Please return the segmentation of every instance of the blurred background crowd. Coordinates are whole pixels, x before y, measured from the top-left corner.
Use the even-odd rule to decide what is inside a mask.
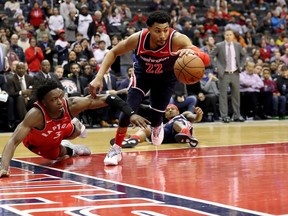
[[[150,12],[157,10],[164,10],[171,14],[171,27],[186,35],[192,40],[193,44],[208,54],[215,48],[215,44],[224,40],[224,29],[231,29],[234,33],[234,41],[240,43],[245,55],[245,60],[243,67],[239,68],[240,92],[241,102],[239,106],[244,120],[284,119],[287,113],[288,83],[288,52],[287,27],[288,23],[287,4],[286,0],[129,0],[118,0],[114,1],[100,0],[82,0],[78,1],[70,0],[40,0],[36,1],[18,0],[0,0],[0,125],[1,131],[11,131],[22,120],[29,109],[33,87],[40,79],[54,79],[60,82],[64,86],[67,97],[74,96],[84,96],[88,94],[88,84],[95,77],[106,53],[122,40],[134,33],[146,27],[146,19]],[[171,102],[176,104],[181,111],[188,110],[193,111],[195,106],[200,106],[204,112],[203,122],[221,121],[219,110],[219,98],[218,71],[214,63],[207,67],[203,78],[199,83],[191,85],[177,84]],[[117,94],[125,101],[129,85],[129,79],[133,72],[134,52],[117,57],[115,62],[103,78],[104,87],[102,93]],[[78,117],[87,127],[107,127],[116,126],[118,122],[119,111],[107,107],[94,111],[86,111]],[[229,114],[233,113],[230,98],[231,88],[227,87]],[[149,94],[142,108],[144,114],[149,102]]]

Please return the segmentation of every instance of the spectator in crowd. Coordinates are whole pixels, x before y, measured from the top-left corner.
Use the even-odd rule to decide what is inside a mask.
[[[69,17],[66,19],[65,20],[65,29],[66,35],[66,39],[71,45],[74,41],[75,43],[76,38],[77,26],[75,22],[77,13],[73,10],[72,9],[69,13]],[[79,36],[81,34],[83,38],[83,34],[79,32],[78,31]]]
[[[253,62],[248,62],[245,67],[245,71],[241,72],[240,75],[240,84],[241,106],[241,110],[244,117],[251,117],[255,120],[260,120],[261,118],[259,115],[259,105],[260,89],[264,87],[263,81],[262,80],[254,71],[255,67],[255,63]]]
[[[265,108],[263,109],[270,111],[270,113],[269,114],[275,117],[276,116],[281,118],[281,117],[285,116],[286,108],[286,101],[285,96],[281,96],[280,92],[278,91],[277,86],[275,82],[272,78],[271,76],[270,69],[268,68],[263,68],[263,79],[264,87],[260,89],[261,91],[261,95],[264,100],[271,97],[270,95],[272,94],[272,102],[269,102],[267,103]]]
[[[69,19],[69,14],[71,10],[76,11],[76,9],[75,4],[70,1],[72,0],[66,0],[60,4],[60,14],[64,19],[65,21]]]
[[[2,95],[6,95],[7,97],[6,101],[0,100],[0,108],[4,108],[6,108],[5,113],[6,111],[6,117],[8,130],[13,130],[15,127],[15,122],[14,105],[14,101],[12,97],[8,94],[8,90],[7,83],[3,74],[0,74],[0,94]],[[4,111],[1,109],[1,113],[2,112]]]
[[[53,15],[49,17],[49,21],[48,24],[50,31],[51,36],[52,36],[54,41],[56,41],[58,38],[58,31],[62,29],[64,29],[64,21],[63,16],[60,15],[59,12],[58,8],[54,7],[56,8],[53,8]],[[69,20],[68,18],[67,20]]]
[[[51,70],[51,66],[49,61],[45,59],[41,62],[41,68],[40,72],[36,74],[33,78],[34,78],[34,83],[37,83],[44,79],[52,79],[56,81],[57,82],[59,82],[59,80],[58,76],[54,73],[49,70]]]
[[[21,14],[20,13],[17,17],[17,20],[14,24],[14,29],[16,32],[14,33],[19,33],[22,28],[23,30],[24,26],[25,20],[23,15]]]
[[[100,40],[99,45],[99,49],[97,49],[97,50],[93,52],[95,58],[98,64],[102,64],[103,60],[105,56],[108,52],[109,51],[106,47],[106,42],[104,40]]]
[[[39,6],[39,4],[37,1],[33,3],[33,7],[30,12],[28,16],[28,22],[32,25],[33,25],[35,29],[38,29],[39,25],[44,22],[45,18],[46,19],[45,15],[42,11]]]
[[[209,55],[211,51],[215,48],[215,40],[213,36],[209,36],[205,38],[204,41],[205,46],[202,47],[201,50],[202,51],[208,54]],[[208,73],[212,73],[213,75],[214,71],[213,68],[211,64],[210,64],[205,67],[205,73],[210,74]],[[204,113],[205,115],[205,112]]]
[[[263,62],[270,62],[271,55],[271,51],[267,48],[267,44],[265,40],[262,39],[260,43],[260,47],[261,46],[259,50],[260,52],[260,58],[261,58]]]
[[[83,66],[83,72],[82,76],[86,78],[87,78],[88,82],[90,82],[94,79],[96,74],[95,75],[90,64],[86,64],[88,65]]]
[[[211,122],[220,120],[219,119],[219,108],[217,104],[218,104],[219,100],[219,95],[218,78],[214,75],[211,73],[205,73],[203,77],[200,81],[201,88],[201,92],[198,94],[198,98],[197,105],[198,106],[203,110],[203,116],[202,121],[206,121]]]
[[[29,46],[30,48],[30,44],[28,36],[27,37],[28,33],[27,30],[23,29],[20,32],[20,37],[17,42],[17,43],[23,50],[24,53]]]
[[[133,23],[133,27],[135,27],[135,30],[138,31],[139,31],[147,27],[146,22],[144,18],[144,15],[142,13],[138,13],[137,18]]]
[[[233,31],[234,32],[239,32],[240,35],[243,35],[242,27],[238,24],[237,25],[236,19],[237,18],[233,16],[229,22],[225,27],[225,30],[229,29]]]
[[[228,85],[231,89],[231,98],[232,102],[233,114],[232,118],[235,121],[243,122],[244,120],[240,113],[240,87],[239,74],[241,70],[245,63],[245,58],[246,54],[239,43],[233,42],[234,34],[231,29],[226,29],[224,33],[225,40],[221,42],[217,43],[215,49],[213,49],[210,55],[211,62],[213,66],[218,73],[219,83],[219,90],[220,94],[219,101],[219,107],[222,120],[225,123],[229,123],[230,119],[228,115]],[[212,61],[216,58],[217,62]]]
[[[53,66],[54,60],[53,60],[55,52],[54,44],[50,39],[49,41],[49,36],[46,34],[42,34],[42,39],[38,44],[38,45],[41,49],[43,53],[44,57],[44,59],[46,59],[51,63],[49,64]]]
[[[77,10],[80,11],[81,11],[83,5],[85,5],[88,9],[89,4],[88,6],[88,1],[86,0],[79,0],[81,1],[77,1],[79,2],[75,5]]]
[[[75,23],[76,23],[78,27],[77,28],[77,32],[79,32],[83,34],[83,37],[89,39],[88,34],[88,30],[89,24],[93,21],[92,17],[88,12],[88,6],[85,4],[83,4],[80,11],[79,16],[76,17]]]
[[[96,28],[100,25],[102,26],[103,32],[107,34],[107,30],[105,21],[103,20],[102,13],[100,10],[96,10],[94,14],[95,14],[95,16],[93,22],[90,23],[88,29],[87,33],[90,40],[92,39],[92,36],[94,36],[98,30],[97,29],[99,28]]]
[[[7,80],[8,92],[8,93],[14,100],[15,105],[18,116],[21,122],[24,118],[27,112],[28,102],[30,101],[30,97],[34,83],[33,79],[31,76],[27,75],[26,67],[24,63],[23,62],[19,62],[16,67],[16,72],[13,76],[12,78]]]
[[[72,81],[76,84],[77,90],[78,91],[73,94],[69,95],[70,96],[86,96],[88,94],[88,90],[86,89],[88,86],[88,81],[86,77],[80,76],[81,68],[79,64],[75,63],[72,63],[70,67],[71,75],[68,79]]]
[[[28,65],[29,73],[29,75],[33,76],[40,71],[40,65],[42,60],[44,60],[44,56],[42,51],[41,48],[36,46],[36,38],[33,37],[29,39],[30,45],[30,46],[27,50],[26,48],[25,54]]]
[[[89,3],[89,7],[90,11],[100,11],[101,10],[101,6],[102,4],[101,0],[90,0]]]
[[[6,66],[7,64],[6,59],[5,61],[7,54],[8,51],[6,45],[2,43],[0,43],[0,73],[4,74],[3,73],[3,71],[5,71],[7,66]]]
[[[41,42],[42,40],[42,35],[45,34],[47,35],[49,40],[52,40],[52,38],[49,31],[45,26],[45,23],[41,23],[39,26],[39,27],[36,31],[36,37],[37,43]]]
[[[9,17],[13,17],[17,12],[19,15],[19,12],[22,13],[22,11],[20,7],[20,3],[15,0],[10,0],[6,1],[4,5],[4,9]]]
[[[280,60],[283,61],[287,66],[288,64],[288,46],[284,49],[284,53],[280,58]]]
[[[70,44],[66,39],[66,35],[64,30],[61,30],[57,32],[59,37],[55,43],[55,48],[58,54],[58,64],[62,64],[64,61],[68,59],[68,49],[70,48]],[[69,1],[71,0],[66,0]]]
[[[89,59],[89,62],[88,62],[91,67],[94,74],[96,75],[98,71],[100,68],[100,67],[95,58],[93,57]]]
[[[61,82],[61,81],[63,78],[64,69],[63,68],[61,65],[56,65],[54,68],[54,72],[57,76],[60,82]]]
[[[121,76],[120,73],[121,75],[120,71],[121,73],[120,66],[120,56],[117,56],[114,62],[111,66],[111,70],[112,70],[111,72],[115,75],[117,76],[115,77],[119,77]],[[113,44],[106,49],[110,50],[114,47],[120,42],[119,37],[120,36],[114,35],[111,38],[111,43]]]
[[[282,96],[283,104],[285,100],[285,106],[286,106],[287,102],[288,96],[288,67],[287,65],[283,65],[280,70],[281,74],[282,75],[278,76],[275,82],[276,82],[277,87],[278,91],[279,89],[280,95],[285,97],[285,99]],[[285,111],[284,113],[280,113],[279,111],[279,119],[284,119],[286,114],[286,107],[285,107]]]
[[[108,34],[105,33],[102,25],[99,25],[97,28],[97,32],[100,36],[101,40],[104,40],[106,44],[106,48],[110,46],[111,46],[111,40]]]
[[[62,67],[63,65],[64,72],[63,77],[67,77],[66,78],[70,76],[71,74],[70,67],[71,69],[72,64],[77,63],[77,56],[75,52],[76,51],[73,51],[69,52],[68,60],[64,62],[63,61]]]
[[[19,61],[19,59],[16,53],[12,50],[9,42],[7,40],[4,44],[6,45],[7,52],[6,55],[2,55],[5,57],[4,65],[5,71],[11,71],[12,63],[15,61]],[[2,66],[3,68],[3,65]]]

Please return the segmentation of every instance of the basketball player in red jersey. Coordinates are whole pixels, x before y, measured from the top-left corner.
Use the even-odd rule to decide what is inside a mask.
[[[0,172],[0,177],[5,176],[9,176],[8,168],[17,146],[23,141],[24,145],[31,151],[45,158],[53,160],[67,156],[82,156],[91,154],[90,149],[83,145],[74,145],[67,140],[69,139],[73,139],[80,135],[81,132],[80,123],[72,120],[76,116],[81,112],[87,109],[93,109],[105,106],[108,104],[118,108],[129,116],[132,124],[136,124],[142,128],[147,128],[147,124],[151,123],[149,121],[134,113],[128,104],[115,95],[100,95],[94,99],[90,96],[84,97],[71,97],[67,99],[64,99],[64,93],[62,85],[50,79],[44,79],[36,89],[36,96],[37,100],[34,105],[26,115],[24,119],[17,127],[11,137],[6,144],[3,151]]]
[[[209,64],[210,60],[208,55],[204,53],[198,48],[192,45],[191,40],[185,35],[180,33],[169,27],[170,21],[170,15],[162,11],[155,11],[149,15],[146,23],[148,28],[135,33],[130,36],[126,39],[122,41],[107,53],[95,78],[89,85],[90,91],[93,96],[96,96],[96,90],[102,90],[103,85],[102,80],[105,73],[118,56],[135,49],[135,52],[137,61],[134,65],[134,74],[132,77],[132,85],[128,94],[127,102],[136,113],[144,97],[150,90],[150,104],[151,110],[149,119],[151,122],[151,140],[154,145],[159,145],[162,143],[164,134],[163,127],[163,115],[173,92],[176,79],[173,68],[175,62],[178,57],[187,54],[196,54],[202,59],[205,65]],[[129,117],[121,112],[119,125],[115,137],[115,143],[109,151],[104,160],[104,165],[117,165],[122,158],[121,153],[121,146],[125,136],[129,122]]]

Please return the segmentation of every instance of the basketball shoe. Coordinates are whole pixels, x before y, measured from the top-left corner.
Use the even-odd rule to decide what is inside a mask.
[[[116,144],[114,144],[110,149],[106,156],[104,160],[104,165],[109,166],[113,166],[118,165],[118,161],[119,162],[122,160],[122,156],[121,147]]]
[[[162,144],[164,137],[164,132],[163,123],[161,123],[161,125],[157,127],[151,127],[151,140],[153,145],[157,145],[157,146]]]
[[[72,144],[70,141],[66,140],[62,140],[61,143],[62,146],[70,148],[74,151],[73,152],[72,156],[86,156],[91,155],[91,151],[87,146],[79,144]]]
[[[179,133],[175,135],[175,140],[179,143],[186,143],[191,147],[196,147],[198,144],[198,140],[196,138],[192,137],[191,133],[190,132],[187,128],[183,128],[185,129],[182,129]]]
[[[122,143],[122,148],[132,148],[136,146],[139,142],[138,139],[134,138],[125,138]],[[110,145],[112,145],[113,146],[115,142],[114,143],[115,139],[116,138],[114,138],[110,140]]]

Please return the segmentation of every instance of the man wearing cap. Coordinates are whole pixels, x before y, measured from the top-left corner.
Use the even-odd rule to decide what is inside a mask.
[[[58,31],[58,35],[59,37],[55,43],[55,48],[58,54],[58,63],[56,64],[60,65],[64,62],[63,61],[68,59],[68,50],[70,46],[70,42],[69,44],[66,40],[66,35],[64,30],[62,29]]]
[[[85,4],[84,3],[81,7],[81,11],[78,17],[76,18],[75,23],[78,23],[78,26],[77,31],[83,34],[83,37],[89,39],[88,34],[87,35],[89,25],[93,20],[91,15],[88,12],[88,6]]]
[[[195,114],[189,111],[185,111],[181,115],[177,106],[173,104],[168,104],[165,111],[165,117],[168,121],[164,126],[164,135],[163,144],[174,143],[187,143],[191,147],[197,147],[198,141],[193,135],[193,127],[192,123],[201,121],[203,114],[203,110],[199,107],[195,107]],[[151,129],[139,129],[137,132],[126,139],[122,143],[122,148],[130,148],[136,146],[139,142],[143,142],[150,138],[151,133]],[[115,143],[113,138],[110,142],[111,146]]]

